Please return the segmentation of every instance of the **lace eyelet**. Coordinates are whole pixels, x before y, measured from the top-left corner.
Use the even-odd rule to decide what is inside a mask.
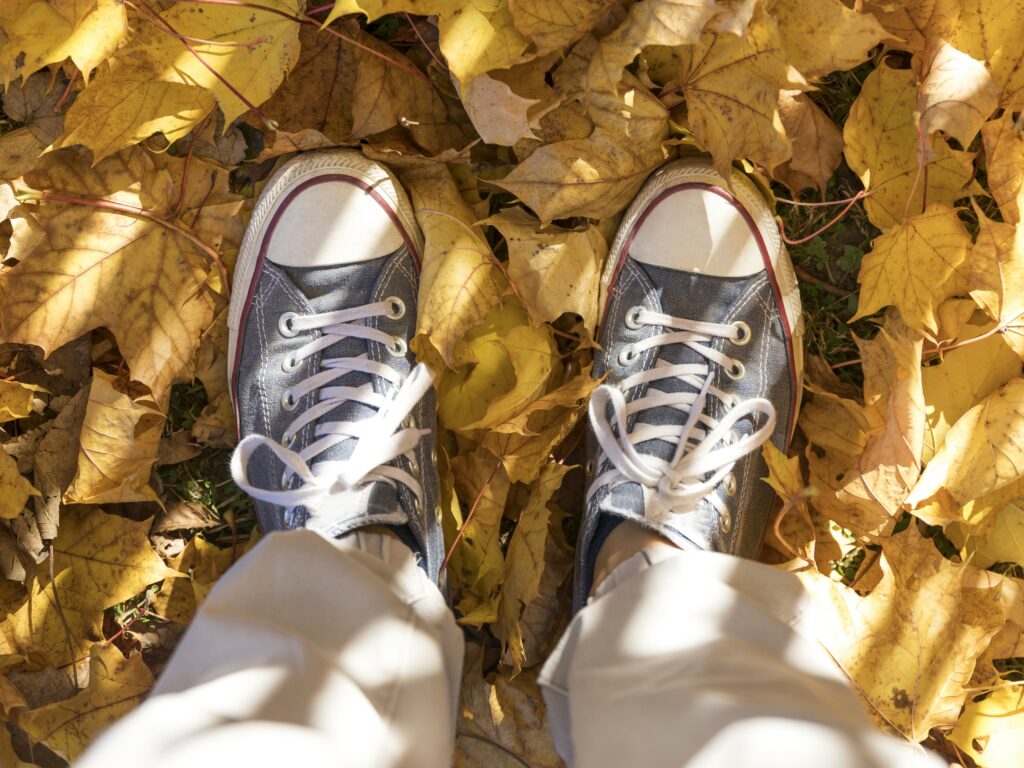
[[[732,445],[736,443],[740,440],[740,436],[736,430],[731,429],[727,434],[724,442],[727,445]]]
[[[726,494],[731,497],[735,496],[737,488],[736,485],[736,476],[732,473],[727,474],[723,480],[723,488]]]
[[[403,300],[398,297],[392,296],[383,300],[390,305],[390,310],[387,315],[388,318],[394,320],[401,319],[406,314],[406,306]]]
[[[585,474],[589,476],[593,475],[595,470],[595,462],[592,460],[588,460],[585,464],[584,468],[585,470]]]
[[[297,369],[301,363],[293,357],[289,356],[282,361],[281,367],[283,372],[290,373]]]
[[[742,362],[738,360],[732,360],[729,366],[725,370],[730,379],[734,380],[734,381],[743,379],[746,374],[746,369]]]
[[[643,307],[639,306],[634,306],[627,311],[624,319],[624,323],[627,328],[633,330],[637,330],[643,327],[643,325],[639,320],[639,314],[643,311]]]
[[[293,321],[300,316],[293,312],[284,312],[279,318],[278,327],[280,335],[286,338],[292,338],[298,335],[299,331],[293,327]]]
[[[623,366],[629,366],[639,355],[634,348],[633,345],[626,345],[621,351],[618,360],[619,364]]]
[[[726,510],[719,516],[719,526],[722,533],[727,534],[732,530],[732,516],[730,511]]]
[[[430,459],[432,463],[436,465],[438,457],[437,455],[437,451],[436,447],[431,449],[430,455]]]
[[[291,434],[285,433],[282,437],[282,442],[286,447],[291,448],[295,443],[297,438],[297,434]]]
[[[746,322],[738,321],[732,324],[737,331],[737,337],[731,340],[734,345],[739,346],[745,346],[752,340],[752,332],[749,325]]]
[[[283,410],[291,412],[296,407],[297,403],[290,389],[288,389],[282,394],[281,405]]]
[[[406,342],[400,338],[395,338],[392,344],[387,345],[387,349],[392,356],[399,357],[404,357],[407,353],[408,348]]]

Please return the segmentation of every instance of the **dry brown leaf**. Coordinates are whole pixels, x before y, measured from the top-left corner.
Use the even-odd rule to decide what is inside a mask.
[[[793,148],[792,158],[774,170],[772,175],[796,193],[811,185],[823,193],[829,181],[841,162],[843,147],[843,134],[827,115],[805,94],[799,91],[784,90],[779,92],[778,111],[784,128]]]
[[[0,518],[11,519],[21,514],[30,497],[40,495],[28,480],[20,474],[16,460],[0,449]]]
[[[917,104],[917,90],[913,71],[893,69],[884,60],[866,79],[844,126],[845,154],[848,163],[872,194],[864,201],[868,216],[875,225],[885,230],[922,211],[926,188],[928,204],[942,203],[949,204],[962,197],[982,191],[972,179],[972,153],[954,151],[937,135],[928,141],[927,174],[919,169],[919,142],[915,119]]]
[[[475,78],[466,86],[463,102],[469,117],[481,138],[485,143],[512,146],[522,139],[536,139],[531,126],[529,111],[540,100],[521,97],[516,94],[508,84],[484,74]]]
[[[63,495],[70,485],[76,473],[79,448],[79,439],[85,416],[88,388],[83,388],[68,402],[53,421],[48,431],[39,443],[34,459],[34,481],[42,496],[35,500],[34,521],[41,539],[49,540],[56,539],[60,520],[60,508]]]
[[[159,501],[149,484],[150,473],[157,459],[164,420],[163,415],[148,399],[133,398],[120,389],[118,379],[95,368],[90,388],[80,438],[81,445],[75,477],[64,495],[65,503],[120,503],[132,501]]]
[[[69,760],[75,760],[98,735],[140,703],[155,681],[139,653],[126,659],[116,646],[103,643],[92,646],[89,685],[75,697],[27,712],[19,718],[19,725],[37,742],[41,742],[59,755]]]

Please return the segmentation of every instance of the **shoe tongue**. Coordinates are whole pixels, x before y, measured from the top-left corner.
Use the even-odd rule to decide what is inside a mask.
[[[323,313],[370,303],[383,261],[390,257],[383,257],[369,262],[311,269],[291,268],[285,270],[295,287],[304,294],[314,312]],[[352,400],[346,400],[320,417],[319,422],[358,422],[376,415],[376,409]],[[344,338],[320,352],[320,360],[356,357],[367,354],[371,342],[361,338]],[[383,482],[372,483],[370,503],[397,509],[399,501],[396,489]],[[323,460],[343,460],[350,457],[356,445],[355,439],[346,439],[322,452],[312,462],[313,466]],[[373,383],[378,378],[362,372],[346,372],[327,386],[345,386],[358,387]],[[377,380],[378,392],[382,382]]]

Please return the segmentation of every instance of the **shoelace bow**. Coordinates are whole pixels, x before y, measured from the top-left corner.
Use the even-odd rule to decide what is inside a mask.
[[[707,498],[722,514],[727,511],[715,491],[740,459],[759,448],[773,433],[777,415],[773,404],[763,397],[741,400],[712,385],[712,365],[723,366],[730,378],[743,378],[743,365],[710,345],[718,337],[743,345],[750,341],[750,328],[744,323],[721,324],[695,321],[634,307],[626,315],[627,326],[635,329],[647,325],[662,327],[666,331],[622,348],[619,362],[628,363],[647,349],[682,343],[706,359],[708,364],[672,364],[659,359],[653,368],[630,375],[616,385],[602,384],[593,393],[589,407],[589,417],[601,450],[614,466],[594,479],[587,499],[603,487],[632,481],[656,490],[672,509],[682,511],[692,510],[701,499]],[[631,431],[627,425],[631,417],[657,407],[672,407],[686,415],[682,428],[677,424],[646,424],[635,420]],[[627,403],[625,395],[632,388],[675,377],[688,386],[680,392],[667,392],[648,386],[643,396]],[[660,439],[676,446],[671,462],[637,450],[638,444]],[[741,419],[761,412],[766,422],[752,433],[738,439],[734,427]],[[715,397],[726,405],[726,416],[718,422],[705,412],[709,397]]]
[[[428,430],[403,426],[413,409],[432,386],[432,374],[422,363],[415,366],[405,381],[397,370],[364,354],[353,357],[321,359],[320,370],[284,392],[281,407],[290,412],[307,393],[320,392],[315,403],[301,412],[288,426],[280,442],[263,435],[249,435],[238,444],[231,461],[232,476],[238,486],[257,499],[288,508],[300,506],[315,507],[317,501],[339,492],[353,490],[375,481],[407,485],[419,504],[424,490],[414,476],[390,463],[404,454],[415,467],[414,450]],[[384,343],[392,354],[403,357],[407,351],[404,340],[362,323],[364,319],[382,316],[397,318],[405,313],[404,303],[391,297],[383,301],[338,311],[306,315],[285,312],[278,323],[281,334],[289,338],[318,328],[323,332],[297,350],[282,364],[286,371],[298,367],[301,361],[348,338],[360,338]],[[270,449],[286,466],[279,491],[258,487],[249,479],[248,468],[251,457],[260,447]],[[300,451],[290,449],[299,431],[350,400],[376,409],[375,415],[358,421],[325,421],[314,425],[315,440]],[[331,384],[349,372],[360,372],[385,379],[397,388],[387,396],[374,392],[371,381],[356,387]],[[349,457],[342,460],[315,459],[331,448],[352,439],[357,441]],[[300,481],[295,488],[284,487],[296,476]]]

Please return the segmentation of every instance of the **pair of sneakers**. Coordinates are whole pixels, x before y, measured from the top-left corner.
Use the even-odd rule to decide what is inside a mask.
[[[423,243],[408,198],[391,172],[354,151],[340,150],[300,156],[283,166],[267,185],[253,212],[236,266],[229,316],[229,381],[241,439],[231,463],[235,482],[253,497],[264,531],[309,527],[333,538],[367,525],[387,525],[414,550],[429,577],[440,584],[443,553],[436,458],[436,417],[431,374],[407,349],[416,325],[418,278]],[[574,603],[581,607],[590,591],[596,553],[614,527],[626,519],[660,534],[679,547],[755,557],[774,505],[760,448],[768,440],[785,449],[793,431],[801,381],[800,304],[796,278],[767,203],[754,185],[738,172],[727,182],[705,161],[676,161],[653,174],[624,215],[601,281],[600,346],[593,375],[605,378],[590,400],[585,509],[578,543]]]

